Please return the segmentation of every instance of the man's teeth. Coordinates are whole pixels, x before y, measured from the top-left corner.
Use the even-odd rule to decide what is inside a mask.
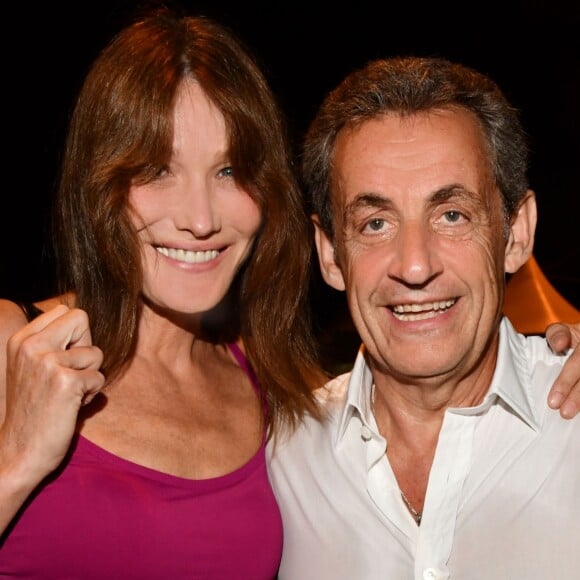
[[[210,261],[216,258],[219,254],[218,250],[198,251],[184,250],[159,246],[155,248],[161,254],[174,260],[189,263],[202,263]]]
[[[420,304],[411,304],[397,305],[392,308],[394,314],[397,319],[403,321],[415,321],[422,320],[434,317],[450,308],[457,301],[454,299],[444,301]]]

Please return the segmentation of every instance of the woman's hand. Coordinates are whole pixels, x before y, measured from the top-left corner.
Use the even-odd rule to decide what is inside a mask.
[[[59,466],[68,451],[76,426],[79,409],[96,395],[104,385],[105,379],[99,370],[103,359],[102,351],[92,344],[88,318],[84,311],[60,305],[39,316],[16,332],[7,340],[6,355],[5,413],[0,432],[0,530],[6,526],[27,497],[41,480]]]

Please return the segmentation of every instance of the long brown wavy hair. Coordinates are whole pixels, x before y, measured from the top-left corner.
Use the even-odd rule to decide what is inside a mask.
[[[284,422],[292,427],[305,412],[318,416],[311,391],[326,378],[320,367],[311,329],[308,294],[312,246],[312,233],[294,171],[284,121],[275,98],[253,55],[227,28],[206,17],[179,15],[163,7],[141,18],[118,33],[94,61],[81,88],[72,113],[64,153],[56,206],[55,233],[60,290],[75,292],[77,306],[88,312],[93,340],[104,352],[103,371],[110,382],[133,356],[142,301],[142,273],[140,244],[128,213],[128,193],[132,182],[151,180],[158,170],[169,162],[172,154],[173,110],[177,91],[184,79],[194,78],[225,117],[230,141],[230,159],[237,182],[251,194],[261,208],[262,224],[251,255],[234,285],[234,305],[228,326],[242,341],[270,408],[269,428]]]

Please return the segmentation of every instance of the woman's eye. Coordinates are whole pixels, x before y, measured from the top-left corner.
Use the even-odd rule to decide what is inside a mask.
[[[160,166],[156,171],[153,179],[157,179],[163,177],[169,173],[169,167],[167,166]]]
[[[233,168],[230,166],[222,168],[219,172],[219,175],[223,177],[233,177]]]

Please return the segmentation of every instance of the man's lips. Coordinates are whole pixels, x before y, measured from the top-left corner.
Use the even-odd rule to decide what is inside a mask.
[[[440,301],[424,303],[416,303],[400,304],[392,306],[390,308],[396,318],[401,321],[417,321],[435,317],[445,312],[455,304],[458,299],[454,298]]]

